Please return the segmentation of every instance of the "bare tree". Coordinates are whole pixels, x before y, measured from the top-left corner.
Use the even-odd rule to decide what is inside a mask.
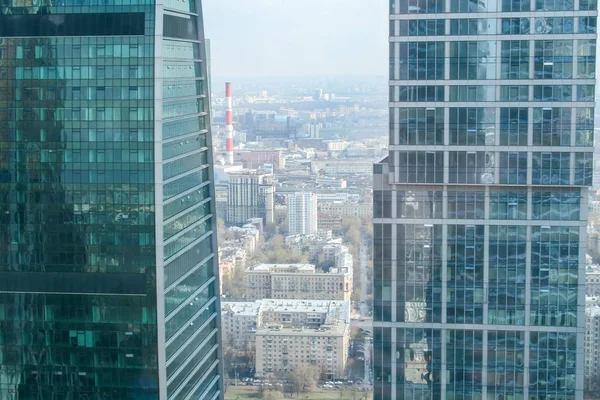
[[[288,378],[290,381],[292,386],[298,398],[300,393],[310,392],[315,388],[319,378],[320,370],[319,366],[304,364],[299,364],[294,370],[289,372]]]

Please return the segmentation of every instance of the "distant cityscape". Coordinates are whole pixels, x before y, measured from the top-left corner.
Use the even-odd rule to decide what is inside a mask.
[[[218,25],[219,40],[205,39],[202,1],[122,2],[116,0],[27,2],[7,0],[0,9],[0,400],[337,400],[600,400],[600,145],[600,93],[596,93],[597,0],[390,0],[386,2],[307,0],[267,0],[258,11],[257,1],[234,0]],[[309,74],[316,69],[339,72],[339,76],[243,78],[262,69]],[[372,40],[389,58],[364,51]],[[213,0],[212,12],[225,10],[225,0]],[[222,44],[225,36],[239,45],[236,52]],[[311,2],[310,19],[298,17]],[[331,34],[323,43],[305,39]],[[281,29],[281,38],[266,33]]]
[[[283,82],[273,86],[229,83],[219,92],[213,84],[213,149],[215,161],[216,204],[221,226],[219,233],[219,267],[222,298],[222,319],[225,348],[225,371],[229,384],[287,385],[291,374],[305,364],[312,368],[322,390],[347,388],[359,393],[369,393],[373,378],[371,373],[372,265],[369,254],[371,246],[373,205],[372,178],[373,164],[387,153],[387,116],[386,81],[382,78],[362,80],[326,80],[308,84]]]

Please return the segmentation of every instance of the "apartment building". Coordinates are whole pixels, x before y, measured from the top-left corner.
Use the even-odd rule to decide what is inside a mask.
[[[334,216],[338,216],[344,218],[359,217],[363,217],[372,214],[373,210],[373,205],[364,203],[320,203],[318,206],[318,210],[319,214]]]
[[[328,301],[323,302],[311,300],[282,301],[268,300],[268,304],[263,304],[263,325],[256,331],[256,375],[261,377],[276,378],[283,378],[289,372],[303,364],[313,365],[320,370],[322,379],[334,379],[345,375],[350,339],[350,302]]]
[[[229,174],[229,180],[227,202],[227,212],[226,217],[228,222],[232,224],[245,224],[249,219],[256,218],[262,218],[265,224],[270,224],[274,222],[274,197],[275,189],[272,176],[261,170],[244,170]]]
[[[316,234],[318,229],[317,210],[317,198],[316,194],[307,192],[296,192],[288,195],[288,230],[291,235],[300,234]]]
[[[352,293],[353,281],[352,268],[333,268],[326,272],[317,272],[315,265],[307,264],[262,264],[246,269],[247,300],[253,300],[269,298],[276,299],[303,299],[328,300],[350,300]]]
[[[259,300],[254,302],[221,302],[221,314],[223,342],[240,350],[246,350],[255,348],[255,339],[254,335],[261,324],[261,311],[262,301]]]

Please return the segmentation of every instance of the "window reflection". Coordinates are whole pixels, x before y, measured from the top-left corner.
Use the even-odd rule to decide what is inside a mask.
[[[531,257],[532,297],[530,321],[532,325],[551,326],[577,326],[577,292],[579,253],[579,227],[557,226],[533,226],[531,243],[532,249]]]
[[[450,79],[494,79],[496,76],[496,41],[472,41],[470,42],[463,41],[459,42],[450,42]]]
[[[447,334],[448,338],[446,360],[448,371],[447,391],[454,393],[471,393],[474,398],[481,397],[482,386],[483,354],[483,331],[449,330]]]
[[[449,183],[459,183],[478,184],[485,183],[490,184],[495,182],[495,160],[494,153],[490,152],[451,151],[449,154]]]
[[[495,142],[495,109],[491,108],[450,108],[450,144],[463,145],[482,145],[489,144],[493,145]]]
[[[397,116],[397,123],[391,127],[396,128],[397,125],[398,139],[398,144],[421,145],[426,145],[443,144],[444,134],[444,108],[397,108],[392,113]]]
[[[397,262],[397,294],[396,298],[397,306],[396,322],[441,322],[441,266],[442,228],[439,224],[434,226],[420,225],[406,225],[397,225]]]
[[[530,362],[529,383],[529,393],[533,395],[544,397],[552,396],[557,392],[564,396],[571,397],[575,396],[576,375],[579,373],[576,370],[577,342],[576,333],[535,332],[531,332],[530,336],[529,357]]]
[[[484,219],[485,215],[485,193],[482,191],[449,191],[447,192],[448,214],[448,219]]]
[[[492,191],[490,194],[490,219],[507,220],[527,220],[527,192],[514,192]]]
[[[509,146],[527,146],[528,130],[528,123],[529,117],[527,108],[500,108],[500,145],[506,146],[511,145]]]
[[[501,152],[499,155],[499,169],[500,167],[499,180],[499,184],[516,184],[523,185],[527,183],[527,152]]]
[[[532,184],[555,185],[569,185],[570,163],[570,153],[564,152],[532,152]]]
[[[456,102],[467,102],[492,101],[496,101],[496,88],[493,86],[480,86],[454,85],[450,87],[450,96],[449,101]]]
[[[447,321],[451,323],[483,323],[483,305],[484,301],[483,282],[484,242],[484,225],[448,225],[447,272]]]
[[[529,41],[501,41],[501,78],[506,79],[529,79]]]
[[[534,77],[537,79],[569,79],[573,77],[573,40],[535,40],[534,67]]]
[[[445,12],[445,0],[400,0],[397,9],[395,6],[395,2],[393,1],[390,2],[390,14],[418,14],[441,13]]]
[[[404,42],[400,43],[391,43],[392,50],[391,59],[397,54],[401,61],[397,64],[398,71],[397,73],[394,64],[390,75],[395,79],[406,80],[444,79],[444,67],[445,56],[444,52],[445,46],[444,42]]]
[[[396,365],[396,389],[398,398],[415,399],[435,398],[441,396],[442,349],[441,330],[414,328],[405,329],[397,329],[395,348],[393,352],[393,361]]]
[[[572,101],[572,85],[534,85],[534,101]]]
[[[476,1],[468,0],[451,0],[450,4],[451,12],[455,13],[484,12],[490,12],[497,11],[497,0],[480,0]]]
[[[469,35],[492,34],[496,34],[497,32],[496,25],[497,27],[497,19],[478,19],[450,19],[450,35]]]
[[[497,226],[491,225],[489,229],[489,278],[488,301],[488,323],[502,325],[525,325],[525,293],[527,246],[527,226]]]
[[[543,17],[539,16],[535,18],[535,34],[554,34],[573,33],[574,28],[573,17]]]
[[[521,331],[490,331],[488,334],[488,375],[487,379],[488,385],[488,393],[491,391],[495,398],[502,396],[518,398],[518,395],[523,393],[525,381],[525,332]]]
[[[411,190],[396,191],[397,211],[396,218],[442,218],[443,204],[443,200],[442,191],[427,191],[416,189]]]
[[[444,152],[438,151],[417,151],[401,152],[394,152],[397,161],[393,164],[398,171],[399,183],[443,183]]]
[[[531,23],[529,18],[524,17],[522,18],[503,18],[501,22],[502,24],[502,34],[525,34],[529,33],[531,28],[530,25]]]
[[[553,108],[533,108],[533,144],[545,146],[570,146],[571,140],[571,118],[572,108],[561,108],[555,107]]]
[[[580,196],[579,192],[535,191],[532,194],[532,219],[537,220],[579,220],[580,212]]]

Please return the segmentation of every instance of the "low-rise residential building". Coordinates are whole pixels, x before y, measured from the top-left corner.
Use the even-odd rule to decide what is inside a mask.
[[[339,231],[342,227],[342,217],[339,215],[331,215],[320,213],[318,213],[319,228],[326,230]]]
[[[249,254],[253,254],[256,250],[257,244],[260,237],[260,233],[257,229],[252,226],[245,225],[244,227],[237,227],[235,226],[228,229],[232,234],[233,238],[224,242],[229,246],[245,249]]]
[[[262,324],[255,334],[256,346],[256,375],[260,377],[275,378],[283,378],[288,372],[293,370],[302,364],[312,365],[318,369],[323,379],[332,379],[345,376],[350,339],[350,305],[349,301],[282,300],[267,300],[262,307]]]
[[[252,300],[268,298],[277,299],[304,299],[327,300],[350,300],[352,295],[353,279],[353,273],[352,268],[335,268],[327,272],[317,272],[315,265],[307,264],[262,264],[246,269],[247,299]]]
[[[346,191],[338,191],[332,192],[326,192],[320,191],[317,193],[317,197],[318,203],[342,203],[350,201],[353,197]]]
[[[357,160],[349,160],[345,159],[343,160],[334,160],[312,161],[311,164],[311,173],[322,173],[326,175],[331,176],[364,175],[371,175],[372,173],[373,160],[365,159]]]
[[[221,302],[221,316],[223,341],[239,350],[249,350],[255,348],[255,334],[261,323],[261,316],[260,309],[263,302],[259,300],[254,302]]]
[[[347,188],[347,182],[345,179],[329,177],[317,177],[315,180],[316,185],[339,189],[343,189]],[[321,201],[320,197],[318,201]]]
[[[286,246],[294,248],[297,253],[306,253],[311,261],[315,262],[324,245],[337,243],[342,244],[342,238],[332,239],[331,231],[321,231],[317,234],[303,235],[304,234],[290,235],[286,236],[285,241]]]

